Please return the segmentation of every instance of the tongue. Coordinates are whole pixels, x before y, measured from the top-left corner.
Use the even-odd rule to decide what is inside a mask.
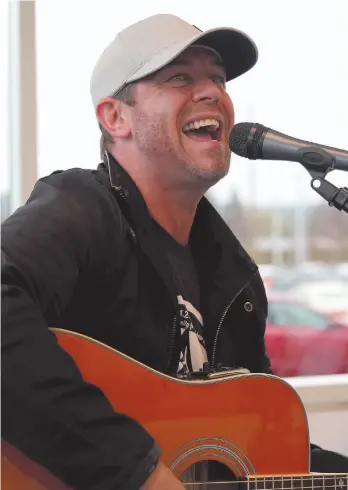
[[[184,134],[191,139],[198,141],[204,142],[213,140],[212,139],[212,134],[206,131],[192,130],[193,131],[185,132]]]

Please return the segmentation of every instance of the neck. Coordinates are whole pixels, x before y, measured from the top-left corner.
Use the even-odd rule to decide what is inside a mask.
[[[195,188],[191,185],[176,185],[171,182],[163,182],[162,176],[152,172],[152,165],[140,165],[136,163],[140,160],[135,160],[129,164],[125,159],[118,158],[114,155],[133,180],[143,197],[150,213],[155,220],[176,240],[183,245],[188,243],[191,229],[198,204],[204,193],[201,189]]]
[[[193,202],[187,199],[179,192],[169,192],[161,189],[159,192],[155,193],[153,191],[147,196],[143,193],[146,202],[150,213],[155,220],[177,241],[183,245],[188,243],[191,230],[198,202]]]
[[[150,179],[144,180],[143,179],[138,182],[135,181],[147,205],[150,214],[174,239],[183,245],[188,243],[191,230],[197,207],[202,195],[195,197],[186,190],[178,189],[166,188],[160,185],[157,180],[151,182]]]

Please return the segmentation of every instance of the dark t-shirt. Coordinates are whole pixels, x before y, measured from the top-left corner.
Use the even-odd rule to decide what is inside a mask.
[[[193,258],[190,245],[183,245],[176,241],[165,229],[155,222],[159,237],[164,249],[173,274],[173,278],[177,288],[177,297],[180,309],[181,344],[180,359],[178,371],[181,374],[194,371],[197,371],[203,367],[203,363],[208,361],[205,346],[203,328],[203,319],[200,312],[200,291],[198,275]]]

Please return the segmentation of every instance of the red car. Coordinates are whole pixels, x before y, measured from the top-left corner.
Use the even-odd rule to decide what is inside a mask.
[[[341,324],[333,322],[329,317],[286,295],[269,295],[269,312],[265,338],[268,356],[270,357],[274,373],[281,377],[309,375],[348,373],[348,325]]]

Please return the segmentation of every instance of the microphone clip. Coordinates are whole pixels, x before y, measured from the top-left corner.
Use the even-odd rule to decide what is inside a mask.
[[[306,169],[312,177],[311,184],[312,189],[315,191],[328,202],[329,206],[334,207],[339,210],[345,210],[348,214],[348,188],[345,187],[339,188],[328,181],[325,178],[329,172],[335,169],[335,158],[323,149],[316,146],[309,146],[298,150],[299,161]]]

